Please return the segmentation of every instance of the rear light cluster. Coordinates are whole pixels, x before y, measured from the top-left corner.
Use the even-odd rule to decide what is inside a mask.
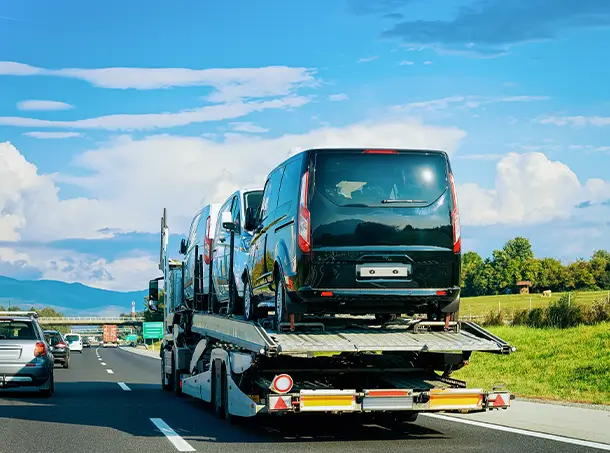
[[[210,237],[211,216],[208,216],[206,222],[206,233],[204,251],[204,256],[205,264],[210,264],[211,260],[211,255],[210,250],[211,252],[212,241]]]
[[[308,182],[308,177],[309,173],[308,171],[303,174],[301,181],[300,196],[298,222],[298,244],[301,251],[306,253],[311,251],[310,213],[307,204]]]
[[[454,240],[453,249],[454,253],[461,253],[461,228],[459,210],[458,203],[455,186],[454,178],[452,173],[449,173],[449,179],[452,199],[453,205],[453,209],[451,213],[453,230],[453,242]]]
[[[45,343],[40,341],[35,344],[34,352],[34,356],[37,357],[41,357],[47,354],[47,349]]]

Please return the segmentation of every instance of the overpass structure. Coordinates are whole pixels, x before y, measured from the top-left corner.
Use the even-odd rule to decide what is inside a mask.
[[[37,319],[40,325],[67,325],[74,326],[81,325],[85,326],[106,325],[108,324],[112,325],[141,326],[144,321],[144,317],[134,317],[136,318],[128,317],[38,317]]]

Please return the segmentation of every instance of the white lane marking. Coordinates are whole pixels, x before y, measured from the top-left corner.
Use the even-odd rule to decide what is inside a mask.
[[[101,365],[105,366],[107,364],[105,362],[101,362]]]
[[[429,417],[465,424],[502,431],[507,432],[550,440],[587,447],[610,451],[610,444],[600,443],[555,435],[516,428],[486,423],[438,414],[421,414]]]
[[[151,422],[161,431],[176,448],[179,451],[197,451],[172,429],[160,418],[150,418]]]
[[[104,359],[98,357],[98,360],[101,361]]]
[[[118,382],[118,385],[125,391],[131,391],[131,389],[123,382]]]
[[[109,369],[106,370],[108,374],[114,374],[113,370]]]

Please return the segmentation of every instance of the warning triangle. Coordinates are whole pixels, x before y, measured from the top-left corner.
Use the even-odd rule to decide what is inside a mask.
[[[288,407],[285,402],[283,397],[279,397],[274,407],[275,410],[283,410],[288,409]]]
[[[494,406],[504,406],[505,404],[505,403],[501,395],[498,394],[495,399],[494,404]]]

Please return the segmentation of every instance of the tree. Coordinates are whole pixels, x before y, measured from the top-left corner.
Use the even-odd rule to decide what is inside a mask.
[[[474,287],[474,279],[481,270],[484,263],[480,255],[475,252],[469,251],[462,256],[462,267],[461,284],[464,296],[472,296],[477,294]]]

